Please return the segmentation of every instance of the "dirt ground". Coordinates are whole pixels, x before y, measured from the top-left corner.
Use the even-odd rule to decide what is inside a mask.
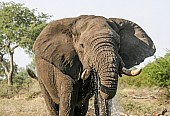
[[[120,94],[119,101],[120,99],[120,107],[123,107],[119,109],[122,112],[126,112],[126,114],[136,115],[141,116],[152,116],[164,113],[165,112],[166,112],[164,115],[170,116],[170,101],[168,97],[170,93],[167,92],[167,89],[153,88],[142,88],[134,89],[136,88],[132,88],[128,89],[123,89]]]
[[[165,89],[153,88],[128,88],[119,90],[116,96],[112,101],[113,106],[112,107],[112,115],[115,116],[158,116],[158,114],[166,113],[163,115],[166,116],[170,116],[170,101],[167,97],[169,93],[167,93]],[[39,95],[34,98],[28,99],[28,96],[24,95],[19,95],[9,99],[5,98],[0,98],[0,116],[47,116],[49,115],[45,105],[44,98],[43,100],[42,95]],[[94,116],[93,104],[93,100],[91,100],[89,110],[87,114],[87,116]]]

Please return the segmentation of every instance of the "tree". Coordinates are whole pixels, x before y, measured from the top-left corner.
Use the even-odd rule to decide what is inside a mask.
[[[28,52],[30,53],[31,51],[32,46],[36,38],[39,34],[46,24],[47,20],[50,16],[47,14],[41,13],[37,13],[35,9],[31,10],[23,5],[24,4],[17,4],[13,2],[6,3],[2,2],[0,2],[0,62],[2,65],[6,73],[8,81],[8,85],[12,85],[13,83],[12,78],[14,70],[14,62],[13,57],[15,49],[19,47],[23,48]],[[8,64],[7,66],[5,63],[4,59],[5,57],[3,56],[8,54],[9,55]]]
[[[3,67],[4,64],[7,64],[7,60],[6,59],[2,59],[4,60],[4,62],[0,64],[0,78],[2,78],[2,80],[5,76],[5,71]]]
[[[8,66],[8,64],[9,66],[8,61],[5,57],[3,60],[3,63],[0,63],[0,78],[4,79],[5,76],[7,79],[7,70],[9,69],[5,70],[4,66],[10,67]],[[14,74],[13,72],[14,75],[17,74],[18,67],[16,63],[14,63]]]

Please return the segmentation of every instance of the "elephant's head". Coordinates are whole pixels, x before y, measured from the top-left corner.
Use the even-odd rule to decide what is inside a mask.
[[[104,99],[108,99],[113,98],[115,94],[117,89],[118,77],[119,73],[128,73],[128,75],[137,75],[133,72],[129,72],[126,68],[130,68],[137,64],[141,63],[145,58],[150,56],[154,54],[155,48],[153,42],[140,26],[128,20],[112,18],[108,19],[98,16],[81,16],[77,18],[64,19],[56,21],[48,25],[42,32],[39,36],[34,45],[34,52],[38,55],[55,65],[59,67],[60,64],[62,60],[64,64],[70,64],[70,68],[74,64],[79,63],[75,60],[77,56],[83,67],[84,71],[82,74],[82,79],[86,79],[89,75],[92,69],[96,71],[99,77],[101,90],[100,91],[101,95]]]
[[[89,16],[81,16],[76,23],[73,29],[73,35],[74,45],[80,59],[83,65],[84,69],[82,78],[85,79],[88,77],[90,69],[95,69],[97,72],[100,79],[100,86],[101,90],[100,91],[101,95],[104,99],[108,99],[113,98],[115,94],[117,89],[118,77],[119,73],[125,73],[128,75],[136,75],[142,70],[137,70],[130,72],[125,68],[130,68],[142,62],[147,57],[151,56],[155,52],[155,48],[153,42],[140,26],[130,21],[122,19],[118,19],[114,18],[107,19],[103,17]]]

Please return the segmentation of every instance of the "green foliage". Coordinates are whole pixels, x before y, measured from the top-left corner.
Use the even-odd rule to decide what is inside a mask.
[[[150,63],[144,67],[142,72],[139,76],[135,77],[134,77],[122,76],[124,77],[120,79],[120,83],[123,83],[127,85],[140,87],[143,86],[151,86],[166,87],[170,87],[170,53],[168,52],[164,57],[158,58],[155,59],[154,62]]]
[[[35,9],[31,10],[26,7],[23,6],[23,4],[16,4],[13,2],[6,3],[2,2],[0,2],[0,43],[0,52],[5,54],[9,52],[10,51],[12,51],[19,46],[28,50],[30,50],[32,47],[33,43],[38,35],[42,29],[46,24],[47,19],[50,17],[49,15],[41,13],[37,13],[37,15],[34,14],[36,14],[36,10]]]
[[[5,76],[5,71],[1,63],[0,64],[0,78],[4,78]],[[7,64],[7,59],[4,59],[4,64]]]
[[[14,80],[14,86],[19,87],[17,88],[21,88],[25,86],[26,85],[28,85],[31,83],[31,77],[30,79],[25,69],[23,68],[19,68],[18,71],[19,72],[15,75]],[[24,85],[24,84],[25,84],[25,85]]]
[[[165,56],[157,59],[156,58],[154,62],[150,64],[145,67],[145,74],[144,76],[148,78],[148,79],[151,83],[152,84],[157,85],[155,86],[166,87],[170,86],[170,53],[167,53]]]
[[[7,2],[9,3],[1,2],[0,3],[0,63],[3,64],[4,64],[4,57],[2,57],[8,54],[10,57],[6,66],[4,65],[3,66],[4,69],[8,78],[8,84],[11,85],[13,84],[12,78],[13,76],[14,66],[13,61],[13,57],[15,49],[19,47],[24,48],[27,53],[31,53],[32,51],[32,47],[35,40],[44,27],[48,23],[46,23],[50,16],[47,14],[35,12],[37,11],[35,9],[31,10],[23,5],[24,4],[17,4],[13,2]]]

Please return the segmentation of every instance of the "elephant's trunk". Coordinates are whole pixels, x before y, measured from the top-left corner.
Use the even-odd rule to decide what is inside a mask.
[[[116,93],[118,80],[118,72],[120,61],[120,57],[117,52],[118,50],[117,41],[110,37],[101,37],[103,38],[98,38],[93,46],[95,53],[96,56],[94,58],[96,59],[97,63],[95,68],[97,71],[99,77],[100,83],[100,93],[103,99],[110,99],[114,97]]]
[[[118,66],[115,66],[115,63],[112,62],[108,62],[108,64],[106,62],[106,64],[105,68],[101,69],[104,71],[99,71],[98,74],[99,72],[100,84],[100,95],[101,95],[103,99],[110,99],[114,97],[116,93],[117,89],[118,79]],[[110,66],[109,64],[110,63]]]

